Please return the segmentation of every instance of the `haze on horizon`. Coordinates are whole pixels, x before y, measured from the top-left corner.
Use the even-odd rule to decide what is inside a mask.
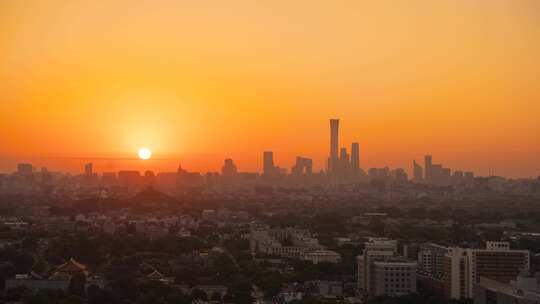
[[[97,170],[131,166],[137,169],[175,170],[180,159],[184,167],[196,171],[218,171],[224,158],[233,158],[241,171],[261,169],[262,150],[274,150],[276,163],[289,169],[297,155],[313,157],[317,169],[323,168],[328,152],[328,118],[341,118],[341,146],[347,146],[354,141],[360,142],[361,167],[403,167],[409,171],[413,158],[421,162],[424,153],[452,168],[472,170],[483,176],[489,172],[510,177],[538,176],[540,172],[540,2],[535,0],[345,1],[70,1],[4,0],[0,4],[0,172],[13,172],[17,162],[30,161],[53,170],[77,170],[85,159],[103,158],[118,159],[135,157],[139,147],[149,147],[160,161],[98,164]]]

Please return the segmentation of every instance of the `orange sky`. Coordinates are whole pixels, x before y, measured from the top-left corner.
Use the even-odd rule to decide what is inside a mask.
[[[29,161],[52,170],[83,170],[79,165],[88,158],[114,158],[135,157],[138,147],[148,146],[160,160],[153,163],[93,160],[100,171],[127,167],[175,170],[179,159],[189,170],[218,170],[224,157],[233,157],[242,171],[260,169],[262,150],[274,150],[277,164],[289,168],[297,154],[312,157],[318,169],[323,166],[329,147],[328,118],[341,117],[341,144],[349,146],[352,140],[360,142],[362,166],[410,167],[413,157],[420,161],[424,153],[432,153],[435,160],[453,168],[511,176],[535,176],[540,174],[540,0],[499,0],[277,1],[148,1],[4,0],[0,2],[0,171],[14,171],[16,162]]]

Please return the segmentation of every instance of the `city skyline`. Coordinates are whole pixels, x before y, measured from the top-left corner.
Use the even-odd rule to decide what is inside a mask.
[[[441,178],[443,174],[449,175],[456,173],[461,175],[468,174],[474,170],[453,167],[449,168],[445,167],[441,164],[432,164],[432,154],[423,154],[423,167],[417,163],[416,159],[412,159],[412,166],[406,164],[394,166],[390,166],[386,163],[378,166],[368,166],[362,168],[362,163],[371,164],[359,156],[365,154],[358,142],[353,141],[348,148],[346,143],[340,143],[340,119],[331,117],[330,121],[329,144],[330,144],[326,161],[319,162],[312,159],[308,154],[302,153],[294,157],[294,162],[290,163],[282,160],[276,160],[273,150],[263,151],[262,162],[260,158],[256,167],[248,166],[238,168],[235,159],[230,157],[221,158],[228,167],[234,162],[235,171],[257,172],[266,177],[285,173],[294,175],[296,166],[304,166],[303,161],[309,161],[309,172],[324,172],[333,176],[350,175],[367,174],[369,169],[386,168],[404,169],[412,181],[434,181]],[[37,165],[33,166],[34,170],[47,167],[51,160],[57,161],[65,166],[66,162],[72,161],[73,167],[67,170],[58,169],[55,171],[64,171],[72,173],[79,173],[83,164],[85,171],[88,164],[92,166],[97,165],[95,172],[107,172],[128,170],[166,172],[174,171],[179,163],[189,164],[189,157],[184,159],[172,157],[168,158],[152,157],[144,158],[140,157],[141,150],[149,150],[145,147],[141,147],[132,157],[115,158],[111,157],[48,157],[37,158],[27,157],[26,160],[38,160]],[[196,165],[192,171],[202,173],[219,171],[219,166],[201,170]],[[21,164],[33,164],[33,161],[18,161],[12,164],[14,168]],[[494,170],[490,167],[484,176],[497,176]],[[509,178],[533,178],[537,176],[512,176],[498,175]],[[205,154],[207,158],[217,158],[218,154]],[[4,173],[16,172],[8,169]],[[127,163],[119,166],[118,162]],[[437,177],[429,176],[437,173]],[[301,172],[305,170],[300,168]]]
[[[295,156],[295,162],[289,166],[277,161],[274,156],[274,151],[268,150],[262,151],[262,158],[257,168],[245,170],[240,170],[232,157],[224,158],[221,171],[224,176],[231,176],[232,172],[236,173],[241,171],[260,173],[263,178],[271,180],[282,175],[311,175],[312,173],[323,172],[331,177],[343,179],[356,178],[373,174],[377,176],[379,171],[386,176],[391,173],[390,169],[404,170],[405,178],[415,182],[423,182],[435,184],[448,184],[452,179],[463,180],[463,177],[471,181],[474,176],[474,171],[460,168],[446,167],[441,164],[434,164],[432,160],[432,154],[423,154],[424,164],[423,168],[414,158],[411,166],[401,166],[391,167],[386,164],[382,166],[368,166],[361,168],[364,161],[360,158],[363,153],[358,142],[352,142],[349,149],[340,142],[340,119],[331,117],[329,127],[329,147],[327,159],[322,165],[315,162],[305,154]],[[94,172],[110,172],[132,170],[143,172],[170,172],[174,171],[170,164],[175,162],[181,167],[182,159],[151,158],[153,152],[146,147],[141,147],[136,153],[138,157],[114,158],[93,158],[89,157],[65,158],[57,158],[61,161],[69,158],[78,164],[74,169],[66,172],[77,173],[84,162],[84,172],[88,172],[86,167],[91,166],[93,172],[94,162],[97,161],[97,168]],[[41,168],[49,169],[42,163],[34,166],[32,162],[17,162],[17,167],[30,165],[34,170]],[[191,170],[195,172],[204,173],[219,172],[219,166],[206,170]],[[136,165],[119,166],[115,163],[121,161],[129,162]],[[491,168],[486,176],[498,176]],[[155,163],[167,162],[167,166],[155,166]],[[99,162],[106,162],[106,166],[100,166]],[[536,176],[525,177],[521,176],[517,178],[535,178]],[[502,176],[508,178],[514,178],[511,176]],[[141,153],[150,155],[141,155]]]
[[[433,185],[454,185],[464,183],[470,184],[474,179],[474,172],[470,170],[463,170],[446,167],[441,163],[433,163],[433,157],[429,154],[424,155],[424,168],[414,160],[412,162],[412,167],[407,170],[401,167],[391,168],[387,165],[383,167],[370,167],[362,168],[361,151],[359,142],[352,142],[349,150],[340,143],[340,119],[332,117],[329,121],[329,146],[328,155],[325,165],[317,172],[326,176],[326,183],[355,183],[366,179],[371,180],[382,178],[384,180],[390,178],[399,183],[410,181],[414,183],[423,183]],[[267,150],[262,152],[261,167],[257,170],[252,170],[261,175],[266,182],[273,183],[282,180],[286,175],[296,178],[304,177],[312,180],[312,175],[317,173],[313,168],[313,159],[300,154],[296,156],[294,165],[290,169],[280,166],[275,160],[273,151]],[[234,160],[230,158],[225,158],[221,167],[221,171],[213,170],[202,172],[194,171],[190,172],[195,174],[206,173],[210,174],[221,173],[222,177],[234,180],[240,172]],[[152,151],[144,146],[137,151],[138,158],[128,158],[123,160],[137,161],[147,163],[143,171],[145,175],[151,174],[153,177],[155,169],[148,164],[152,159]],[[16,173],[20,175],[31,175],[38,170],[39,166],[35,166],[31,163],[18,163]],[[94,171],[94,162],[84,163],[84,175],[89,176],[101,172],[98,170]],[[108,170],[102,170],[103,176],[115,172],[141,172],[135,168],[128,168],[116,170]],[[188,173],[189,171],[182,167],[182,161],[178,161],[177,173]],[[41,166],[41,172],[48,175],[49,169],[45,166]],[[171,170],[158,171],[158,173],[171,173]],[[102,160],[115,161],[115,159],[99,159]],[[490,171],[489,176],[497,176]],[[90,161],[82,158],[78,161]],[[244,170],[243,174],[252,174]],[[160,161],[168,161],[165,159],[156,159]]]
[[[321,169],[327,157],[326,122],[327,117],[340,117],[346,130],[341,136],[343,142],[360,142],[366,167],[410,167],[410,161],[430,152],[453,168],[469,168],[482,175],[494,174],[513,177],[538,176],[540,160],[540,94],[537,83],[540,51],[538,15],[538,1],[391,1],[330,3],[325,1],[255,3],[239,0],[224,4],[133,3],[122,1],[91,3],[79,1],[7,1],[0,3],[1,45],[0,72],[0,171],[11,171],[18,162],[39,162],[54,169],[74,171],[79,165],[72,158],[132,158],[140,147],[150,147],[157,158],[175,160],[155,162],[161,168],[175,168],[179,158],[196,171],[217,170],[223,158],[233,158],[243,171],[259,168],[259,151],[272,150],[281,166],[291,168],[297,155],[305,154],[314,160],[314,169]],[[119,160],[114,166],[125,167],[138,165]]]

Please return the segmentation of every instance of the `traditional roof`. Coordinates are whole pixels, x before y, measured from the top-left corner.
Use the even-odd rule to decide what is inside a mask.
[[[87,271],[86,266],[78,262],[75,259],[71,258],[70,259],[56,268],[53,273],[49,278],[50,279],[64,279],[68,277],[69,275],[69,278],[76,273],[82,273],[86,276],[88,276],[89,272]]]
[[[164,278],[163,273],[162,275],[159,271],[155,270],[153,272],[148,275],[147,274],[147,278],[154,280],[159,280]]]

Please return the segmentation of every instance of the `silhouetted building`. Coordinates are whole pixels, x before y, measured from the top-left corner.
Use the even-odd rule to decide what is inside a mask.
[[[418,182],[422,181],[423,179],[423,168],[414,161],[413,162],[413,181]]]
[[[279,177],[282,172],[281,173],[281,168],[278,167],[274,165],[273,152],[271,151],[266,151],[264,152],[263,153],[263,176],[268,179],[273,179]]]
[[[87,163],[86,165],[85,163],[84,169],[85,175],[89,176],[93,175],[93,164],[91,163]]]
[[[404,169],[400,168],[398,168],[391,171],[391,175],[395,183],[402,184],[407,182],[408,181],[408,177],[407,174]]]
[[[232,159],[229,158],[224,160],[224,165],[222,166],[221,171],[222,176],[226,177],[230,177],[238,175],[237,174],[237,168]]]
[[[178,187],[186,189],[192,189],[195,187],[199,187],[204,184],[204,179],[202,175],[198,172],[190,172],[182,168],[181,164],[179,164],[179,165],[176,176],[176,182]]]
[[[274,170],[274,166],[273,153],[272,151],[264,151],[263,154],[263,174],[266,175],[270,175],[272,174]]]
[[[430,183],[432,179],[432,156],[430,155],[425,155],[425,164],[424,168],[425,172],[424,177],[426,181],[426,182]]]
[[[22,163],[17,165],[17,173],[22,176],[31,176],[33,173],[33,168],[32,164],[26,163]]]
[[[295,166],[293,166],[291,170],[291,174],[295,176],[307,175],[311,175],[312,173],[312,161],[311,159],[298,156],[297,158],[296,156],[296,161]]]
[[[358,175],[360,171],[360,159],[359,148],[359,144],[355,142],[351,144],[351,155],[350,164],[351,170],[354,175]]]
[[[338,162],[339,136],[339,119],[330,119],[330,154],[328,166],[328,171],[334,173],[335,173],[337,167]]]

